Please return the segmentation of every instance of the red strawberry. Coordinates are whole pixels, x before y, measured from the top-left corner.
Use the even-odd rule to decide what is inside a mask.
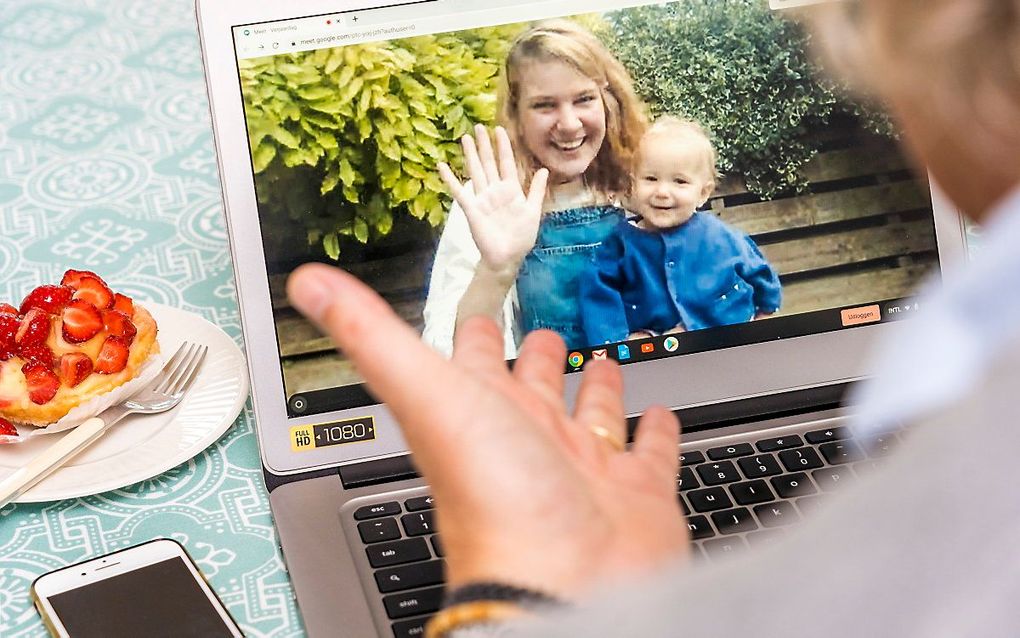
[[[123,337],[130,343],[137,333],[137,328],[125,314],[116,310],[105,310],[102,314],[102,318],[106,329],[111,336],[118,336]]]
[[[45,342],[49,335],[51,327],[50,315],[43,310],[36,308],[31,308],[21,321],[15,337],[15,342],[20,346],[26,346]]]
[[[17,430],[10,421],[0,417],[0,444],[19,443],[19,435]]]
[[[3,302],[0,306],[0,314],[12,314],[16,315],[19,314],[18,309],[11,305]]]
[[[20,314],[26,314],[30,308],[39,308],[51,314],[59,314],[63,307],[70,301],[74,291],[70,288],[65,286],[42,285],[34,289],[23,301],[20,307]]]
[[[116,336],[111,336],[106,339],[96,360],[94,368],[95,372],[102,374],[114,374],[123,370],[126,366],[128,359],[130,342],[124,338]]]
[[[59,375],[62,382],[66,385],[73,388],[79,384],[92,373],[94,367],[90,358],[83,353],[69,353],[63,355],[60,360],[59,371]]]
[[[103,317],[99,310],[92,304],[82,299],[75,299],[65,307],[62,316],[62,335],[65,341],[72,343],[82,343],[97,335],[104,327]]]
[[[134,317],[134,308],[132,299],[120,293],[115,293],[114,309],[121,312],[129,318]]]
[[[47,403],[53,399],[59,388],[61,382],[51,368],[40,362],[30,362],[21,367],[26,379],[30,401],[40,405]]]
[[[114,302],[114,297],[112,291],[101,279],[87,275],[83,275],[78,282],[78,286],[73,296],[74,299],[81,299],[87,301],[100,309],[107,309],[112,307]]]
[[[70,269],[64,273],[61,281],[61,285],[77,289],[82,277],[87,276],[98,280],[105,285],[105,283],[100,276],[93,272],[89,271],[82,271]]]
[[[20,323],[17,314],[12,314],[0,311],[0,361],[4,361],[10,358],[13,354],[16,344],[15,339]]]
[[[51,349],[44,343],[20,346],[16,349],[16,355],[28,362],[37,362],[42,363],[51,368],[54,367],[55,357]]]

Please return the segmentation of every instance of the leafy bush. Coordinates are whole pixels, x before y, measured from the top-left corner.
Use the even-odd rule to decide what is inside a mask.
[[[362,244],[391,233],[396,215],[408,215],[438,227],[444,220],[449,201],[436,166],[441,161],[458,168],[462,162],[458,140],[475,122],[492,123],[495,117],[495,85],[501,60],[521,26],[506,26],[356,45],[247,60],[240,67],[260,208],[284,229],[289,221],[306,231],[309,243],[320,244],[331,258],[338,259],[343,243],[352,239]]]
[[[824,80],[807,55],[808,36],[795,24],[772,13],[766,0],[682,0],[676,3],[623,10],[606,15],[611,29],[603,37],[634,78],[637,89],[655,114],[670,113],[697,119],[714,134],[723,173],[742,173],[750,190],[767,199],[787,190],[801,191],[807,185],[801,169],[816,153],[821,140],[811,135],[837,114],[856,115],[867,129],[889,134],[888,120],[844,99],[834,82]]]

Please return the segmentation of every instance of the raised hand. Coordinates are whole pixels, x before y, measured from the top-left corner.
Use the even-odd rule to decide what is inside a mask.
[[[528,334],[512,372],[504,361],[502,336],[491,319],[474,316],[458,331],[452,362],[424,345],[416,331],[399,319],[386,302],[354,278],[324,264],[299,267],[287,284],[292,303],[340,344],[374,392],[393,413],[438,504],[437,520],[446,553],[448,586],[454,588],[469,582],[492,581],[534,588],[570,600],[594,587],[658,568],[688,551],[689,534],[676,498],[675,478],[678,467],[678,425],[671,413],[661,407],[649,409],[639,423],[633,445],[625,451],[612,442],[625,440],[626,428],[620,368],[612,361],[593,361],[586,367],[574,410],[568,411],[563,397],[565,346],[557,334],[540,330]]]
[[[509,136],[504,128],[498,126],[495,130],[497,153],[493,152],[488,130],[479,124],[475,130],[476,136],[466,135],[462,141],[471,187],[461,183],[446,163],[439,164],[440,174],[455,199],[464,211],[474,240],[484,263],[494,272],[516,272],[525,255],[532,249],[536,240],[548,178],[548,171],[542,168],[535,175],[526,194],[522,186]]]

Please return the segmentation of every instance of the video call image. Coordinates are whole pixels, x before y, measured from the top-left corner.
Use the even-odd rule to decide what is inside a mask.
[[[508,360],[529,330],[555,329],[573,350],[707,330],[738,330],[744,325],[904,297],[937,260],[929,186],[908,169],[891,123],[880,110],[849,97],[810,60],[806,33],[786,15],[757,0],[682,0],[672,3],[394,39],[240,60],[240,72],[286,396],[362,383],[343,354],[287,304],[286,277],[304,262],[317,261],[346,268],[377,291],[440,352],[450,354],[459,311],[485,307],[503,324]],[[531,225],[517,208],[486,209],[494,188],[520,187],[520,205],[541,168],[549,172],[549,186]],[[503,130],[512,152],[503,164],[484,171],[487,145],[498,149]],[[461,139],[478,135],[477,125],[485,126],[474,171]],[[439,165],[446,164],[461,187],[455,196]]]

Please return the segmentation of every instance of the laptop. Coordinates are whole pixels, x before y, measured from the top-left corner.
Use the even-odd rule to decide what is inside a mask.
[[[569,399],[576,391],[584,361],[612,357],[623,365],[626,410],[633,419],[652,403],[676,409],[684,422],[683,468],[677,494],[687,512],[697,555],[708,560],[770,541],[812,510],[820,496],[874,467],[898,440],[896,433],[879,433],[867,446],[847,438],[842,395],[865,371],[864,353],[876,338],[909,328],[909,317],[924,311],[910,291],[927,272],[949,270],[964,258],[965,234],[960,218],[925,180],[912,175],[882,114],[833,94],[831,84],[810,77],[816,68],[804,58],[805,39],[781,7],[735,2],[616,0],[421,0],[326,0],[285,1],[197,0],[198,17],[229,233],[251,379],[256,426],[271,507],[306,629],[311,636],[417,636],[442,599],[443,548],[432,519],[433,501],[388,410],[366,391],[355,368],[287,304],[285,278],[300,264],[312,261],[339,264],[379,291],[408,322],[427,333],[426,306],[456,308],[457,299],[437,299],[447,264],[436,254],[449,226],[450,201],[434,168],[438,157],[460,166],[458,139],[476,122],[495,123],[500,70],[513,40],[539,20],[565,19],[592,33],[631,75],[637,95],[651,111],[698,117],[715,138],[725,174],[701,212],[749,235],[778,275],[784,299],[777,313],[759,320],[573,348],[564,364]],[[509,334],[508,359],[521,335]]]

